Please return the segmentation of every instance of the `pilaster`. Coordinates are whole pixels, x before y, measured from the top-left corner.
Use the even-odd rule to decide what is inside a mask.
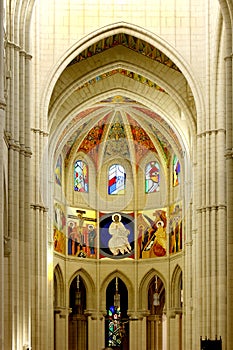
[[[5,211],[5,200],[4,195],[6,190],[4,187],[4,147],[4,138],[5,116],[5,112],[6,104],[4,94],[4,74],[2,74],[4,71],[4,44],[3,40],[4,36],[3,19],[4,8],[3,5],[3,0],[0,0],[0,73],[1,71],[0,80],[0,190],[2,195],[2,199],[0,202],[0,285],[5,286],[4,272],[5,266],[5,254],[6,246],[9,242],[8,239],[8,235],[5,231],[4,223]],[[5,297],[4,288],[0,288],[0,347],[1,349],[5,348],[4,343],[4,321]]]
[[[227,196],[226,200],[227,202],[227,349],[230,349],[233,343],[233,335],[231,331],[232,327],[233,307],[233,302],[232,304],[233,296],[233,233],[233,195],[232,197],[233,189],[233,140],[232,103],[232,63],[233,54],[232,54],[225,58],[226,74],[226,123],[227,127],[226,140],[226,168],[227,186],[226,190]]]

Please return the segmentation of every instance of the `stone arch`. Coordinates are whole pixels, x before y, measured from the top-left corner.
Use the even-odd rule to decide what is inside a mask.
[[[117,277],[121,279],[124,283],[128,291],[128,297],[129,295],[128,302],[128,316],[134,308],[134,288],[132,283],[125,273],[123,273],[117,269],[114,271],[105,278],[100,287],[100,309],[105,315],[106,309],[106,291],[109,284],[113,279]]]
[[[12,33],[17,33],[18,37],[12,37],[9,39],[13,42],[15,41],[19,45],[22,50],[26,49],[28,51],[30,48],[30,42],[31,38],[29,34],[30,32],[30,26],[32,18],[33,12],[34,7],[36,3],[36,0],[25,0],[27,1],[19,2],[15,2],[14,10],[11,9],[12,20],[12,24],[13,28]]]
[[[110,35],[122,32],[132,34],[153,45],[166,54],[181,70],[188,82],[193,93],[198,113],[203,112],[204,103],[204,99],[201,94],[199,84],[195,79],[195,75],[189,65],[184,59],[176,50],[172,45],[170,45],[163,39],[158,36],[135,25],[123,22],[118,22],[100,29],[88,35],[80,40],[63,55],[50,73],[50,77],[47,81],[47,85],[44,90],[44,94],[41,101],[41,110],[45,117],[47,117],[48,108],[53,89],[60,75],[70,62],[81,52],[90,45]]]
[[[82,268],[80,269],[75,271],[75,272],[70,278],[68,284],[68,288],[70,289],[71,284],[74,279],[75,278],[79,275],[81,277],[85,287],[86,291],[86,306],[88,310],[93,309],[94,309],[96,303],[95,302],[95,293],[95,287],[94,282],[91,276]]]
[[[177,309],[181,308],[181,304],[182,278],[182,270],[180,266],[178,265],[177,264],[173,272],[171,280],[171,307]]]
[[[124,47],[124,51],[120,45],[110,49],[118,51],[111,53],[106,50],[103,63],[95,68],[94,63],[90,70],[87,61],[78,62],[83,65],[78,69],[70,70],[66,68],[59,78],[60,81],[66,79],[68,83],[62,85],[58,95],[56,95],[50,109],[49,126],[50,131],[56,128],[60,121],[54,127],[53,116],[57,116],[60,106],[68,102],[69,106],[72,107],[72,114],[77,113],[77,109],[83,108],[86,102],[92,100],[92,103],[99,102],[105,92],[109,94],[114,94],[114,89],[119,88],[127,97],[130,92],[134,91],[134,99],[138,100],[144,97],[145,93],[145,87],[148,88],[148,84],[145,84],[136,79],[119,74],[119,70],[129,71],[137,76],[141,76],[152,81],[162,87],[167,93],[162,94],[156,89],[150,91],[145,100],[150,100],[153,107],[159,114],[163,114],[163,102],[155,104],[154,100],[158,97],[166,102],[167,96],[171,96],[185,113],[186,117],[189,119],[193,129],[195,130],[195,114],[191,111],[187,97],[187,82],[184,76],[173,69],[167,67],[163,70],[157,66],[152,65],[148,67],[148,62],[149,58],[141,54],[140,63],[138,63],[136,54],[129,48]],[[79,93],[81,102],[77,107],[72,104],[77,101],[73,96],[78,96]],[[91,91],[85,87],[89,81],[95,82],[91,86]],[[106,88],[105,77],[111,84],[111,88]],[[80,74],[83,68],[87,71],[84,77]],[[173,106],[169,114],[173,115],[175,106],[173,101]],[[113,75],[108,73],[118,71],[118,74]],[[79,92],[85,90],[85,96]],[[154,65],[159,63],[152,60]],[[95,81],[98,76],[98,83]],[[122,61],[122,55],[125,61]],[[166,115],[168,110],[166,106]],[[71,113],[67,113],[68,117]]]
[[[232,45],[231,40],[232,36],[233,16],[233,8],[229,1],[227,0],[219,0],[219,3],[224,20],[225,25],[227,32],[228,39],[227,40],[228,44],[227,46],[229,50],[228,49],[228,54],[230,54],[232,49]]]
[[[153,268],[145,274],[142,279],[139,286],[139,299],[138,304],[139,302],[139,308],[142,312],[147,313],[148,305],[148,299],[147,299],[149,287],[150,284],[155,275],[157,275],[161,280],[163,284],[163,288],[165,288],[165,305],[166,303],[166,286],[167,284],[165,279],[163,275],[157,270]]]
[[[65,294],[64,281],[63,274],[61,268],[59,264],[58,263],[55,267],[54,272],[54,307],[64,307],[65,305]]]

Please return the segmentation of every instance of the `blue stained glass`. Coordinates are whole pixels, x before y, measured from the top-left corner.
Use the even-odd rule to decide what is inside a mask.
[[[108,194],[113,195],[120,194],[124,194],[125,190],[126,174],[124,169],[121,165],[117,164],[113,164],[109,169],[108,178]]]
[[[108,311],[108,346],[111,347],[119,347],[121,343],[121,332],[120,334],[121,328],[121,313],[120,308],[117,308],[111,305]]]

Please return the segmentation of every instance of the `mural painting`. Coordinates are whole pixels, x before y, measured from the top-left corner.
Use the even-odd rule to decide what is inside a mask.
[[[66,250],[66,221],[65,210],[63,205],[55,201],[54,206],[54,222],[53,226],[54,246],[54,250],[62,254],[65,254]]]
[[[130,258],[134,258],[134,213],[124,213],[114,212],[112,213],[100,213],[100,258],[107,257],[117,259],[128,257]]]
[[[97,251],[96,238],[97,233],[96,232],[96,213],[94,210],[90,210],[73,208],[68,208],[67,219],[67,224],[68,246],[68,255],[70,255],[85,258],[87,257],[92,258],[96,258]]]
[[[172,254],[176,253],[182,250],[183,246],[182,229],[182,210],[181,203],[177,203],[170,207],[169,229],[169,253]]]
[[[166,209],[162,209],[158,210],[146,210],[138,213],[138,221],[137,219],[138,227],[138,258],[148,258],[161,257],[166,256],[167,252],[167,236],[166,232],[167,226],[167,216]]]

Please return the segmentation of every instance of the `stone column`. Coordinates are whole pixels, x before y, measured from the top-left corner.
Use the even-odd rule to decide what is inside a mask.
[[[67,327],[70,310],[71,309],[61,308],[56,308],[54,311],[54,350],[63,350],[67,349],[68,340]]]
[[[82,315],[75,315],[70,319],[69,324],[69,349],[77,350],[82,349],[86,349],[87,343],[87,320],[86,316]]]
[[[148,332],[147,345],[148,349],[153,350],[158,350],[162,349],[162,343],[163,339],[162,330],[162,317],[159,315],[152,315],[148,316],[148,324],[147,322],[148,328]]]
[[[129,348],[135,350],[144,350],[146,349],[147,339],[147,320],[148,312],[142,312],[138,311],[140,312],[130,312],[128,313],[129,319]]]
[[[7,112],[7,130],[6,137],[8,144],[8,231],[8,235],[12,243],[12,252],[7,262],[8,263],[6,281],[8,288],[4,290],[7,292],[6,297],[8,312],[4,315],[6,316],[4,324],[7,343],[4,347],[21,348],[25,341],[29,342],[29,339],[24,339],[24,331],[21,307],[23,303],[22,296],[22,274],[21,269],[24,269],[25,263],[23,252],[21,253],[20,249],[22,245],[23,234],[20,225],[20,206],[21,200],[20,195],[24,196],[20,190],[20,186],[22,182],[20,168],[20,155],[21,149],[19,141],[19,74],[18,70],[19,62],[19,46],[12,42],[6,42],[6,53],[11,71],[11,78],[9,82],[8,107]]]
[[[10,242],[8,239],[8,231],[6,233],[7,227],[3,224],[7,222],[4,219],[6,215],[5,208],[6,204],[4,199],[6,191],[6,188],[4,188],[4,150],[6,150],[6,146],[4,144],[5,113],[6,104],[5,100],[4,91],[5,86],[4,85],[5,74],[4,69],[4,44],[3,37],[4,39],[3,17],[4,13],[3,0],[0,0],[0,73],[1,71],[0,80],[0,191],[2,195],[2,199],[0,203],[0,233],[1,231],[0,240],[0,285],[5,286],[4,279],[4,257],[8,251],[7,246],[10,247]],[[7,347],[4,344],[4,317],[5,301],[4,288],[2,287],[0,290],[0,348],[3,349]]]
[[[52,267],[52,224],[49,220],[49,215],[47,205],[47,201],[43,197],[43,193],[47,193],[47,179],[44,174],[48,171],[47,156],[47,138],[48,134],[39,128],[32,128],[32,141],[33,154],[31,168],[31,181],[32,185],[31,198],[31,207],[32,235],[33,239],[31,243],[32,249],[32,337],[32,348],[41,349],[52,349],[53,342],[51,339],[52,329],[53,307],[51,304],[52,296],[52,275],[51,271]],[[35,125],[38,126],[38,120]]]
[[[170,319],[170,326],[172,330],[172,335],[170,338],[170,349],[175,350],[182,350],[182,315],[181,310],[175,310]]]
[[[232,304],[233,296],[233,233],[233,170],[233,131],[232,112],[233,114],[232,105],[232,64],[233,64],[232,60],[233,54],[225,58],[226,66],[226,168],[227,186],[226,190],[227,198],[226,197],[227,205],[227,349],[231,349],[233,342],[233,333],[231,330],[232,325],[233,309],[233,302]],[[224,338],[223,341],[224,344]]]
[[[103,349],[105,346],[105,313],[101,312],[97,312],[94,310],[85,310],[85,315],[89,318],[87,319],[88,335],[87,333],[88,341],[88,349],[92,350],[93,349]],[[94,336],[96,335],[98,334],[98,337]]]

